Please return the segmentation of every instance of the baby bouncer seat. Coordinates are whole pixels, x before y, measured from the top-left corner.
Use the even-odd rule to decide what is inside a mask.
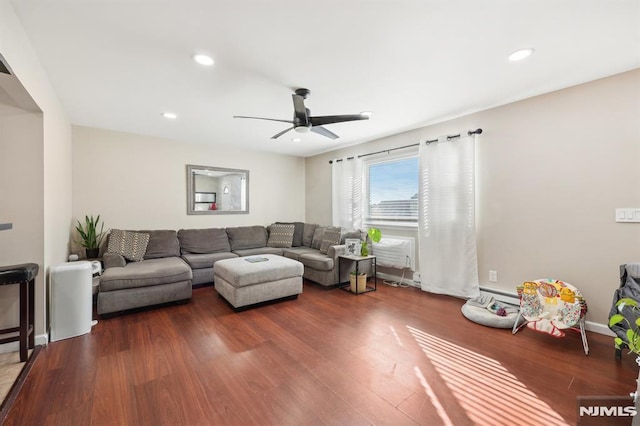
[[[547,333],[558,338],[566,336],[564,330],[570,329],[580,332],[585,354],[588,355],[589,350],[585,327],[585,315],[587,311],[587,304],[579,290],[574,286],[566,282],[552,279],[540,279],[532,281],[528,281],[517,287],[518,294],[520,299],[520,315],[527,321],[520,326],[518,317],[513,328],[513,335],[525,325],[532,330]]]

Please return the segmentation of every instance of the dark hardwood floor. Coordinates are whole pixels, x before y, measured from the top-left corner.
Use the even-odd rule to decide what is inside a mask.
[[[514,336],[510,330],[488,328],[468,321],[460,314],[461,300],[425,293],[415,288],[393,288],[378,284],[378,291],[357,296],[337,289],[326,290],[307,282],[300,298],[234,313],[211,286],[195,290],[191,303],[136,312],[100,321],[88,335],[49,344],[40,353],[7,418],[6,424],[117,425],[325,425],[409,425],[413,424],[432,425],[545,425],[577,423],[577,395],[625,395],[634,389],[638,369],[631,354],[615,361],[612,338],[588,332],[591,353],[586,357],[577,332],[560,340],[525,328]]]

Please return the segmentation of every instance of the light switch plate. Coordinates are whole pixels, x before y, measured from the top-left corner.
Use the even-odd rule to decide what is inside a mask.
[[[640,208],[616,208],[615,217],[616,222],[635,223],[640,223]]]

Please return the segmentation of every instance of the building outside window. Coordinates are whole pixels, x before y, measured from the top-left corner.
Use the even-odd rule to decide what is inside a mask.
[[[377,223],[403,226],[401,225],[414,226],[418,222],[418,184],[419,180],[418,157],[412,154],[399,157],[369,160],[365,162],[364,172],[365,176],[365,198],[366,202],[364,216],[365,223]]]

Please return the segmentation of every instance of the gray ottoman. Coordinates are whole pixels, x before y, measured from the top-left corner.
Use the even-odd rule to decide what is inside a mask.
[[[303,265],[299,262],[279,255],[265,254],[267,255],[254,256],[220,260],[214,263],[214,283],[216,291],[230,303],[235,309],[263,302],[285,298],[294,298],[303,291],[302,279],[303,271]],[[251,262],[257,258],[268,259],[265,261]]]

